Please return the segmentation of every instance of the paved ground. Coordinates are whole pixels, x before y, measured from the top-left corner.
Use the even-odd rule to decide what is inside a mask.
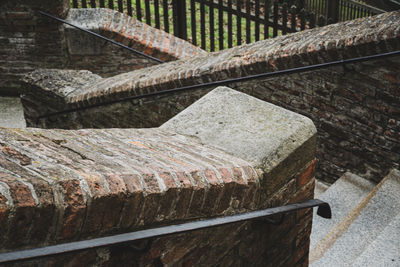
[[[22,105],[19,98],[13,97],[0,97],[0,127],[11,128],[24,128],[26,127],[26,123],[24,118]]]

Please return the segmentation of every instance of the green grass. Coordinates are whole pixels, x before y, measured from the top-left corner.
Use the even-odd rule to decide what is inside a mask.
[[[205,34],[206,38],[205,47],[206,51],[211,51],[210,28],[210,8],[205,4]],[[196,3],[195,6],[196,14],[195,18],[196,28],[195,30],[196,34],[196,45],[201,47],[200,3]],[[219,29],[218,10],[214,7],[214,30],[215,50],[219,50],[220,45],[219,40]],[[228,16],[227,12],[223,12],[223,49],[228,48]],[[190,9],[190,0],[186,0],[187,6],[187,30],[188,41],[193,43],[192,36]],[[232,36],[233,46],[240,45],[238,44],[237,25],[237,16],[233,15],[232,18]],[[246,43],[246,19],[240,17],[241,27],[241,44]],[[149,0],[150,6],[151,21],[150,25],[155,27],[155,13],[154,0]],[[170,5],[168,9],[169,32],[173,34],[173,17],[172,6]],[[162,2],[159,0],[160,27],[163,31],[165,29]],[[256,38],[255,33],[255,21],[250,21],[250,42],[255,42]],[[142,21],[146,23],[145,0],[141,0],[141,7]],[[136,1],[132,0],[132,5],[133,17],[136,17]],[[260,40],[264,40],[264,26],[260,24]],[[273,29],[269,26],[268,33],[269,38],[273,36]],[[117,1],[114,1],[114,9],[118,11],[118,6]],[[127,13],[126,0],[124,2],[124,13]],[[100,7],[100,1],[96,0],[96,7]],[[90,0],[87,0],[87,6],[91,8]],[[82,7],[82,0],[79,1],[79,7]],[[106,1],[106,7],[108,7],[108,1]],[[278,35],[280,35],[281,31],[278,31]],[[71,1],[71,7],[72,5],[72,0]]]
[[[238,45],[238,35],[237,20],[240,19],[241,27],[241,44],[246,43],[246,19],[240,18],[236,16],[232,16],[232,40],[234,46]],[[205,11],[206,35],[206,50],[210,51],[211,44],[210,35],[210,8],[207,6],[205,6]],[[215,7],[213,10],[214,18],[214,31],[215,49],[219,51],[219,27],[220,23],[218,17],[218,11]],[[227,12],[223,12],[223,47],[224,49],[228,47],[228,16]],[[201,46],[200,45],[201,41],[200,22],[200,4],[196,2],[196,33],[197,45]],[[250,21],[250,43],[255,42],[256,38],[255,33],[255,28],[256,26],[254,21]],[[189,16],[187,20],[188,30],[188,40],[192,41],[191,16]],[[264,29],[263,25],[260,25],[260,40],[264,39]],[[269,28],[269,36],[272,37],[272,28]]]

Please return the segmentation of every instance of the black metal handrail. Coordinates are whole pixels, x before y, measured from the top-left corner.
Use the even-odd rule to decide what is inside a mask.
[[[165,62],[157,58],[151,56],[139,51],[127,46],[96,33],[78,26],[71,23],[67,21],[54,16],[50,14],[46,13],[42,11],[37,11],[42,15],[43,15],[52,19],[63,23],[71,26],[96,37],[104,40],[113,44],[121,47],[141,56],[151,59],[158,62],[159,63],[163,63]]]
[[[318,207],[317,214],[324,218],[331,218],[331,209],[329,203],[316,199],[312,199],[304,202],[266,209],[228,216],[215,218],[179,224],[160,227],[133,232],[81,241],[73,242],[38,248],[12,252],[0,253],[0,263],[5,263],[28,260],[78,251],[116,245],[124,243],[181,233],[239,222],[264,219],[269,216],[283,214],[290,212],[309,208]]]
[[[265,73],[251,75],[223,80],[185,86],[177,88],[133,96],[122,98],[111,101],[94,104],[87,106],[73,108],[47,114],[41,115],[36,118],[36,124],[41,119],[73,112],[85,110],[101,106],[104,106],[122,102],[135,100],[150,97],[197,89],[203,88],[204,89],[211,86],[216,86],[227,85],[236,82],[240,82],[262,78],[268,78],[288,74],[292,74],[325,68],[335,66],[344,66],[348,64],[361,62],[400,55],[400,50],[373,55],[341,60],[319,64],[311,65]]]

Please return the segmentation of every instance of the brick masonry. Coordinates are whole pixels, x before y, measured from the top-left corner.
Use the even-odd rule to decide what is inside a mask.
[[[50,23],[35,11],[40,10],[53,14],[58,17],[65,18],[68,8],[68,1],[64,0],[51,0],[31,1],[23,0],[7,1],[9,0],[0,2],[0,94],[6,94],[17,95],[20,87],[19,80],[22,74],[31,71],[37,67],[54,68],[65,65],[65,61],[63,54],[66,47],[63,35],[63,27],[56,23]]]
[[[161,30],[156,29],[119,12],[113,10],[102,8],[96,9],[71,9],[68,14],[67,21],[80,26],[135,49],[163,61],[185,60],[195,56],[207,55],[207,52],[187,42]],[[103,77],[109,77],[118,74],[154,65],[159,63],[153,60],[135,54],[127,50],[98,39],[67,25],[66,30],[66,38],[69,55],[66,68],[79,70],[84,69],[100,75]]]
[[[400,156],[400,139],[398,135],[400,118],[399,100],[400,76],[400,57],[379,60],[339,67],[299,74],[286,75],[282,77],[231,84],[231,87],[305,115],[313,119],[319,131],[318,160],[318,178],[332,182],[347,170],[372,180],[379,181],[390,168],[399,168]],[[74,91],[64,96],[60,107],[48,108],[49,102],[34,98],[39,92],[59,89],[41,85],[34,73],[28,77],[26,104],[38,107],[26,113],[29,125],[36,125],[35,116],[65,108],[90,106],[124,97],[165,90],[181,86],[290,68],[398,50],[400,46],[400,12],[397,11],[376,16],[327,26],[238,47],[183,61],[177,61],[130,72],[82,86],[73,86]],[[79,128],[92,127],[153,127],[161,124],[207,92],[211,88],[160,97],[109,105],[42,120],[37,125],[44,127]],[[42,78],[43,72],[38,71],[36,75]]]
[[[257,209],[281,205],[313,198],[315,167],[314,154],[306,151],[315,151],[315,135],[307,142],[296,148],[278,167],[266,172],[260,167],[215,148],[201,144],[196,138],[185,136],[156,129],[49,130],[37,129],[0,129],[0,252],[103,236],[189,220],[237,213]],[[146,248],[141,252],[136,252],[129,244],[34,260],[11,266],[89,266],[112,266],[126,264],[130,266],[163,265],[201,266],[205,265],[292,266],[307,266],[312,214],[310,210],[289,214],[281,225],[276,226],[263,221],[248,222],[155,239],[151,243],[139,242],[132,245]]]
[[[206,52],[172,35],[146,25],[118,12],[106,9],[82,9],[78,10],[69,8],[70,0],[37,0],[33,1],[21,0],[4,0],[0,5],[0,95],[18,95],[21,91],[20,79],[23,74],[39,68],[45,68],[89,70],[102,76],[107,77],[159,63],[135,54],[127,50],[105,42],[73,28],[40,15],[37,11],[43,11],[87,29],[92,30],[111,39],[122,43],[139,51],[165,61],[169,61],[207,54]]]

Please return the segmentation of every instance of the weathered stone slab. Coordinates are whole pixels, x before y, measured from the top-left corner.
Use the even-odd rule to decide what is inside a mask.
[[[71,70],[49,69],[38,69],[24,76],[23,80],[25,83],[23,90],[25,96],[21,99],[23,104],[26,121],[29,127],[38,123],[37,118],[42,115],[69,108],[68,103],[66,103],[66,97],[76,91],[82,90],[93,83],[102,80],[102,77],[85,70]]]
[[[261,166],[266,173],[275,167],[316,134],[316,129],[312,121],[306,117],[226,87],[218,87],[161,126],[160,128],[182,134],[198,137],[202,143],[216,147],[236,156],[247,160],[256,166]]]

